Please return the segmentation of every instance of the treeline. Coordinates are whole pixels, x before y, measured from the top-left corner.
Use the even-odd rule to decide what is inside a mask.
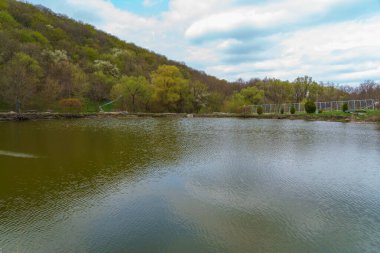
[[[104,109],[150,112],[215,112],[219,111],[238,112],[247,104],[301,102],[307,100],[341,100],[379,97],[379,84],[369,81],[354,89],[348,86],[340,87],[330,84],[317,83],[307,76],[298,78],[292,82],[273,79],[253,79],[249,81],[239,80],[231,83],[211,76],[188,67],[184,64],[169,60],[165,57],[139,47],[133,44],[124,42],[109,34],[96,30],[93,26],[72,20],[65,16],[57,14],[42,6],[35,6],[13,0],[0,0],[0,110],[56,110],[98,111],[100,106],[110,101],[115,101]]]

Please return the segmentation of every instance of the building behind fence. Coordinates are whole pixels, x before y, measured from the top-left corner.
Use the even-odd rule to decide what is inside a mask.
[[[339,101],[319,102],[315,102],[318,111],[338,111],[342,110],[344,104],[348,105],[348,111],[365,110],[373,110],[378,109],[379,103],[380,105],[379,99],[366,99],[364,100],[355,100]],[[257,108],[262,107],[264,113],[280,113],[282,108],[286,112],[290,112],[291,108],[294,107],[296,112],[305,112],[304,103],[286,103],[282,104],[271,104],[253,105],[249,106],[253,113],[257,113]]]

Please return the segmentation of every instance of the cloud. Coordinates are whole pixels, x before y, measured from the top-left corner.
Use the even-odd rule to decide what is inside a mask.
[[[156,5],[162,3],[162,0],[144,0],[143,3],[144,6],[147,7],[151,7]]]
[[[264,5],[244,6],[230,9],[226,11],[210,15],[192,24],[187,30],[185,34],[188,39],[198,39],[204,36],[208,37],[208,36],[217,34],[224,35],[233,34],[237,31],[258,32],[271,32],[274,28],[277,32],[280,27],[287,27],[307,18],[322,14],[326,12],[331,8],[343,2],[342,0],[332,0],[328,1],[320,0],[309,0],[307,5],[304,1],[298,0],[289,0],[285,1],[275,1],[275,3]]]

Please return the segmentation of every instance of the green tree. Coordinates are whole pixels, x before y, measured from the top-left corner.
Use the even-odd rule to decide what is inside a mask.
[[[218,92],[211,92],[207,100],[207,106],[204,110],[207,112],[220,112],[222,108],[224,102],[224,98],[222,94]]]
[[[348,103],[344,103],[342,107],[342,111],[346,113],[347,112],[349,107],[348,108]]]
[[[315,113],[317,108],[316,109],[316,104],[312,101],[307,101],[305,104],[305,111],[309,114]]]
[[[236,92],[226,101],[224,106],[226,111],[230,112],[237,113],[241,112],[242,108],[247,104],[246,98],[240,93],[238,92]]]
[[[110,97],[110,93],[112,88],[115,84],[117,80],[112,76],[106,74],[102,71],[98,71],[96,72],[91,74],[90,77],[90,84],[91,84],[89,89],[87,95],[91,100],[98,102],[104,101],[109,99]]]
[[[264,91],[259,89],[255,87],[247,87],[249,88],[242,89],[240,92],[244,97],[246,101],[247,104],[256,105],[260,104],[263,102],[264,96]]]
[[[162,65],[155,71],[151,75],[152,80],[152,84],[154,88],[154,98],[158,105],[162,107],[167,111],[174,111],[179,112],[183,111],[190,94],[190,91],[188,81],[183,76],[180,70],[176,66],[168,65]]]
[[[142,76],[134,77],[123,76],[119,83],[115,85],[112,89],[111,93],[114,98],[121,96],[125,98],[126,102],[131,105],[131,109],[134,113],[137,108],[137,100],[141,101],[145,105],[151,94],[150,89],[151,89],[149,83],[146,78]]]
[[[289,82],[285,81],[282,81],[278,79],[270,79],[265,81],[265,86],[264,84],[266,97],[267,99],[278,105],[285,103],[291,100],[292,90],[292,86]]]
[[[88,83],[88,77],[79,65],[71,63],[69,58],[65,50],[46,51],[46,50],[42,52],[42,55],[46,61],[45,63],[46,67],[45,67],[47,74],[46,78],[52,82],[52,79],[56,81],[60,88],[59,98],[70,98],[75,97],[79,98],[86,94],[89,88]]]
[[[10,105],[14,103],[20,103],[24,108],[28,106],[32,103],[32,99],[36,96],[38,90],[38,86],[40,82],[40,78],[42,77],[43,71],[39,64],[35,59],[28,55],[24,53],[16,53],[13,58],[9,61],[3,70],[1,84],[0,84],[3,101],[5,101]]]
[[[257,113],[258,115],[262,115],[263,113],[263,107],[259,106],[258,108],[257,106]]]
[[[292,105],[290,111],[291,114],[295,114],[296,113],[296,109],[294,105]]]

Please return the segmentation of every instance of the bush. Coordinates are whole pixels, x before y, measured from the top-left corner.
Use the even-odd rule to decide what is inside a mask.
[[[75,112],[73,111],[78,112],[81,110],[82,104],[80,100],[75,98],[67,98],[69,99],[61,99],[59,103],[61,107],[64,111]]]
[[[296,109],[294,105],[293,105],[290,110],[290,111],[291,114],[295,114],[296,113]]]
[[[321,109],[317,112],[322,113],[323,113],[323,110]]]
[[[251,107],[247,106],[243,106],[239,108],[238,113],[244,114],[244,115],[252,113],[251,112]]]
[[[283,114],[284,114],[284,108],[281,108],[280,113]]]
[[[8,13],[4,11],[0,11],[0,23],[4,25],[5,26],[17,26],[18,24],[16,20]]]
[[[344,103],[342,107],[342,111],[344,112],[347,112],[348,110],[348,103]]]
[[[258,108],[257,106],[257,113],[258,115],[262,115],[263,113],[263,109],[260,105]]]
[[[307,101],[305,104],[305,111],[309,114],[315,113],[317,108],[316,107],[315,103],[312,101]]]

